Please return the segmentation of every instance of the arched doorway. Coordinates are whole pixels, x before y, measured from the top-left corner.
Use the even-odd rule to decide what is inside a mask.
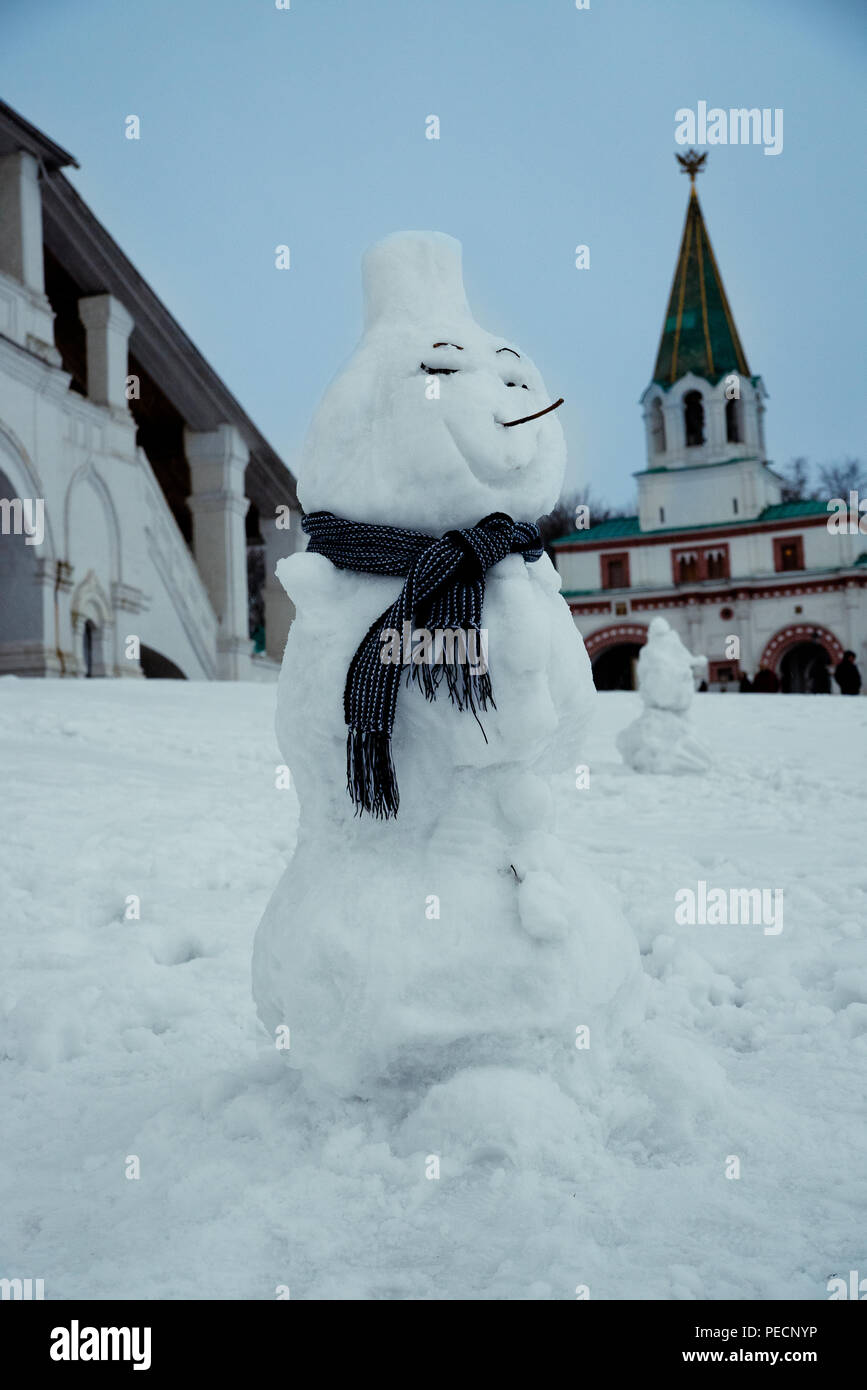
[[[90,678],[94,675],[95,652],[97,637],[97,628],[92,619],[87,619],[84,624],[83,637],[83,656],[84,674],[86,678]]]
[[[815,624],[799,623],[788,626],[775,633],[764,649],[758,666],[775,671],[780,680],[781,691],[785,693],[818,693],[826,688],[824,675],[827,664],[834,668],[842,658],[844,646],[828,628]]]
[[[592,664],[593,680],[598,690],[633,690],[637,686],[636,665],[641,647],[638,643],[623,643],[603,650]]]
[[[111,674],[106,665],[105,644],[105,631],[96,608],[92,608],[89,616],[79,614],[74,621],[74,626],[80,630],[78,675],[83,678],[97,678]]]
[[[31,545],[25,527],[33,521],[35,499],[27,498],[26,506],[10,476],[0,468],[0,602],[0,674],[19,671],[32,674],[31,661],[41,674],[41,653],[44,641],[43,591],[40,585],[40,558],[46,556],[47,546]]]
[[[647,638],[647,627],[642,623],[619,623],[592,632],[585,640],[585,647],[591,662],[594,682],[598,690],[631,690],[636,688],[636,666],[638,655]]]
[[[782,693],[812,694],[831,693],[831,684],[829,668],[831,659],[826,648],[817,642],[805,641],[788,648],[780,662],[779,674]]]
[[[167,657],[154,649],[142,644],[140,650],[140,664],[143,675],[149,679],[178,679],[183,680],[188,679],[181,669]]]
[[[82,678],[113,676],[114,619],[108,598],[94,571],[90,570],[73,592],[70,603],[76,674]]]

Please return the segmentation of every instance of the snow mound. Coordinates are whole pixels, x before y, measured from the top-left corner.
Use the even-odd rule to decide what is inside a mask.
[[[641,945],[646,1017],[626,1028],[619,1052],[575,1031],[585,1020],[576,1008],[566,1048],[574,1059],[563,1075],[495,1059],[435,1081],[400,1112],[308,1091],[287,1060],[262,1033],[248,994],[252,936],[295,835],[296,795],[274,784],[281,757],[269,727],[274,694],[265,685],[23,680],[7,685],[0,706],[0,756],[3,766],[0,967],[0,1218],[4,1274],[45,1276],[45,1299],[267,1299],[288,1284],[293,1299],[574,1300],[578,1283],[595,1299],[827,1299],[830,1275],[863,1267],[863,1200],[867,1176],[859,1106],[867,1055],[865,800],[864,780],[844,773],[867,733],[867,701],[792,696],[759,702],[707,694],[692,709],[698,737],[737,751],[720,765],[709,796],[698,780],[629,776],[616,754],[615,733],[639,710],[637,694],[600,694],[584,749],[592,784],[579,792],[567,774],[543,791],[519,777],[503,786],[504,816],[525,793],[534,810],[575,805],[582,930],[603,940],[611,913],[621,913]],[[674,893],[700,878],[719,886],[784,885],[786,929],[775,937],[749,926],[678,926]],[[429,886],[420,884],[406,932],[438,930],[416,907]],[[583,893],[580,865],[591,861],[602,911]],[[125,898],[140,895],[141,918],[125,919]],[[126,1178],[127,1156],[139,1156],[140,1179]]]

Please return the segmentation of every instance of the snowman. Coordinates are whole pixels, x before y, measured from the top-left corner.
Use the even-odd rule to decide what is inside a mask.
[[[257,930],[252,987],[260,1019],[272,1038],[289,1029],[288,1061],[311,1085],[342,1097],[390,1103],[405,1115],[434,1089],[454,1084],[465,1098],[476,1093],[465,1077],[489,1076],[506,1093],[517,1074],[568,1089],[576,1064],[576,1030],[588,1029],[597,1043],[615,1039],[639,1008],[639,951],[622,918],[597,889],[576,825],[580,797],[574,775],[595,696],[589,661],[533,523],[557,502],[564,472],[565,444],[554,400],[523,348],[476,325],[464,295],[459,242],[440,233],[395,233],[364,256],[365,329],[357,350],[324,395],[306,441],[298,476],[310,548],[280,561],[276,572],[296,607],[278,687],[277,735],[301,805],[297,848]]]
[[[639,691],[644,707],[640,716],[618,735],[617,743],[625,762],[636,771],[654,773],[701,773],[710,766],[710,757],[706,749],[695,739],[688,713],[693,699],[695,677],[707,673],[707,658],[691,656],[679,636],[663,617],[655,617],[650,624],[647,642],[639,654],[638,673]]]

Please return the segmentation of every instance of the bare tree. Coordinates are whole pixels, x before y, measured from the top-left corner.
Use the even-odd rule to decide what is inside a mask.
[[[582,506],[587,507],[588,513],[589,528],[603,521],[631,514],[622,508],[614,508],[596,497],[588,485],[575,492],[562,495],[555,508],[547,516],[540,518],[538,523],[546,551],[553,560],[551,545],[553,541],[574,533],[578,528],[578,508]]]
[[[819,476],[821,487],[818,495],[843,499],[847,501],[850,491],[867,493],[867,473],[858,459],[848,458],[841,462],[819,466]]]
[[[575,516],[579,500],[578,495],[567,495],[563,494],[550,513],[539,519],[538,523],[543,542],[547,548],[552,541],[567,535],[575,530]]]
[[[781,498],[782,502],[800,501],[812,496],[808,489],[809,477],[809,466],[806,457],[800,456],[793,460],[780,471],[784,480]]]

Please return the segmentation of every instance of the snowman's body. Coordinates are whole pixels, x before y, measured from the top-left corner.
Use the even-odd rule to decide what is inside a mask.
[[[399,594],[402,580],[338,570],[321,554],[301,553],[281,562],[278,572],[298,611],[287,643],[278,698],[278,738],[301,802],[298,847],[258,929],[254,955],[254,995],[265,1028],[290,1027],[292,1066],[345,1094],[372,1095],[395,1087],[410,1095],[466,1067],[502,1064],[565,1074],[575,1054],[575,1028],[596,1025],[599,1037],[618,1028],[635,1004],[639,957],[625,925],[595,896],[572,817],[579,797],[573,777],[595,692],[586,654],[546,555],[533,564],[514,554],[487,571],[483,614],[495,708],[474,716],[450,703],[443,685],[432,703],[413,685],[400,691],[392,747],[400,794],[398,818],[384,821],[357,814],[347,794],[343,690],[348,666],[363,635]],[[550,400],[532,363],[475,326],[461,297],[458,244],[430,234],[404,234],[367,253],[368,298],[378,310],[355,358],[326,396],[310,438],[300,486],[306,509],[438,535],[495,511],[532,521],[556,501],[563,469],[563,435],[553,414],[510,429],[499,422],[542,409]],[[443,365],[439,400],[424,395],[432,377],[418,367]],[[442,293],[423,304],[431,278]]]

